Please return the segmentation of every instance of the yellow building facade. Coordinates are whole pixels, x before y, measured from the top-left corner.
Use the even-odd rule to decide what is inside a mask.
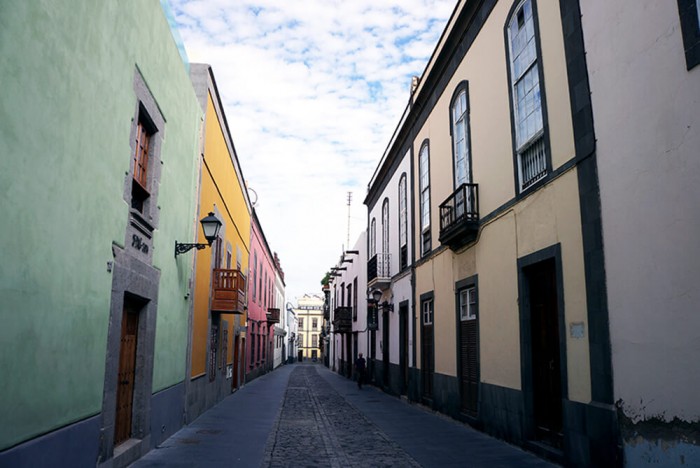
[[[193,305],[191,321],[191,335],[188,396],[188,420],[192,420],[208,408],[236,389],[243,383],[245,372],[246,289],[248,273],[251,227],[251,207],[241,169],[237,158],[212,70],[208,65],[192,64],[191,77],[196,93],[205,113],[202,127],[199,196],[199,219],[212,213],[223,223],[218,236],[209,248],[197,251],[194,262],[195,276]],[[198,229],[198,242],[206,244],[203,233]]]

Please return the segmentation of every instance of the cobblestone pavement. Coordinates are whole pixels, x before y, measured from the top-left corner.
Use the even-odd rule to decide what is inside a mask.
[[[327,381],[319,376],[316,366],[299,366],[291,374],[279,418],[267,442],[263,466],[276,467],[358,467],[366,466],[383,467],[419,467],[420,465],[359,411],[348,403]]]

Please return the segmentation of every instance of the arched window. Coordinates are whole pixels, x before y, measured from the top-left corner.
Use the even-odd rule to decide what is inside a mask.
[[[382,206],[382,251],[385,255],[389,253],[389,201],[386,197]]]
[[[471,174],[469,146],[468,108],[467,91],[466,82],[458,90],[456,95],[453,99],[451,107],[451,130],[453,146],[454,180],[454,188],[456,189],[462,184],[471,182]]]
[[[430,227],[430,183],[429,160],[429,146],[427,140],[422,146],[419,155],[419,179],[420,201],[420,212],[421,244],[421,255],[425,254],[431,250]]]
[[[374,217],[371,221],[370,229],[369,248],[369,257],[371,258],[375,256],[376,254],[376,220]]]
[[[515,147],[520,191],[525,190],[547,175],[548,168],[544,134],[543,101],[540,84],[540,60],[537,54],[537,29],[533,12],[533,0],[523,0],[515,8],[510,18],[507,28],[513,120],[515,128]]]
[[[403,269],[407,267],[407,177],[405,173],[400,176],[398,191],[399,209],[399,239],[400,261],[400,269]]]

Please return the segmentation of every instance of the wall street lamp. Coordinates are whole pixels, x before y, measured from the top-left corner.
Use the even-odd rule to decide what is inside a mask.
[[[175,257],[180,254],[185,253],[194,248],[200,250],[211,245],[217,236],[222,225],[222,222],[215,216],[213,212],[210,212],[207,217],[200,220],[205,237],[208,243],[207,244],[201,243],[181,243],[175,242]]]
[[[367,312],[367,330],[374,331],[378,330],[378,314],[379,300],[381,299],[382,293],[379,289],[376,289],[368,292],[367,303],[368,303]]]

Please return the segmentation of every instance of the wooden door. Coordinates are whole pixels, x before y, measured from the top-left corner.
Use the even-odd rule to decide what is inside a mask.
[[[117,388],[116,413],[114,443],[117,445],[127,440],[131,437],[136,359],[139,316],[138,310],[134,304],[125,299],[123,314],[122,318],[120,352]]]
[[[407,390],[408,364],[408,305],[401,305],[399,309],[399,356],[400,378],[400,394],[406,394]]]
[[[555,269],[554,260],[547,260],[530,267],[527,271],[529,285],[531,324],[533,388],[533,407],[536,435],[538,439],[557,447],[562,447],[562,403],[558,305]]]
[[[232,385],[232,390],[238,389],[239,358],[240,350],[239,352],[240,342],[240,336],[236,335],[234,340],[233,357],[233,362]]]
[[[479,369],[478,354],[478,316],[476,308],[476,287],[469,287],[458,291],[459,311],[459,360],[460,396],[461,412],[476,417],[478,405]]]
[[[383,318],[382,323],[382,330],[383,336],[382,341],[382,348],[383,366],[382,371],[383,377],[383,386],[388,387],[389,385],[390,350],[390,341],[389,318],[389,313],[387,309],[383,309],[382,314]]]
[[[421,369],[422,395],[424,399],[432,400],[433,394],[434,355],[434,340],[433,317],[433,299],[422,301],[421,306],[422,317],[421,318]]]

